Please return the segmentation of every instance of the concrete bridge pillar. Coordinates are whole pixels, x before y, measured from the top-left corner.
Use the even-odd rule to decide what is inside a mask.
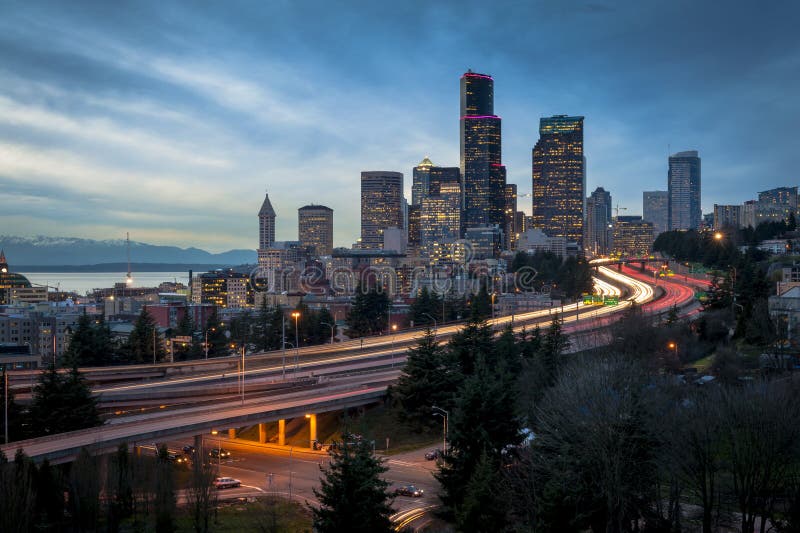
[[[285,445],[285,427],[286,423],[285,419],[280,419],[278,422],[278,444],[282,446]]]
[[[195,453],[196,457],[192,458],[194,460],[197,458],[203,457],[205,453],[203,449],[203,440],[202,435],[194,435],[194,443]]]
[[[310,445],[309,447],[313,449],[315,441],[317,440],[317,423],[316,414],[307,414],[305,417],[309,419],[310,429]]]
[[[236,429],[234,428],[230,428],[228,431],[228,436],[231,440],[236,438]]]
[[[258,425],[259,443],[266,443],[267,439],[266,423],[259,423]]]

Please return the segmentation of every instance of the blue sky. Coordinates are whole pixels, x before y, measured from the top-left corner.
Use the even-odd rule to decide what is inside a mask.
[[[495,111],[503,118],[503,160],[520,193],[531,192],[531,152],[541,115],[585,115],[588,190],[603,186],[629,215],[641,213],[641,191],[666,188],[667,153],[697,148],[702,158],[702,205],[705,213],[716,203],[740,203],[771,187],[799,184],[800,39],[795,38],[799,9],[793,2],[620,1],[346,2],[269,1],[257,2],[2,2],[0,15],[0,234],[122,238],[127,230],[138,241],[201,247],[214,251],[257,246],[257,213],[266,189],[278,214],[277,239],[296,239],[297,208],[308,203],[326,204],[335,210],[335,244],[349,246],[359,235],[359,178],[361,170],[391,170],[405,173],[406,196],[410,198],[411,170],[426,154],[438,165],[458,166],[459,76],[469,68],[495,77]],[[521,198],[520,207],[530,212],[530,199]]]

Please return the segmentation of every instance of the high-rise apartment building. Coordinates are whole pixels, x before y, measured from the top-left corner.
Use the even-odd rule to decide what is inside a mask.
[[[428,194],[431,170],[435,166],[427,156],[413,169],[412,186],[412,206],[418,206],[421,204],[422,198]]]
[[[769,190],[758,193],[757,224],[762,222],[788,220],[793,213],[797,218],[798,204],[798,187],[781,187]]]
[[[742,205],[724,205],[714,204],[714,210],[713,215],[714,219],[713,224],[713,228],[716,230],[726,227],[738,228],[741,227],[741,219]]]
[[[298,239],[302,246],[306,246],[310,248],[311,253],[318,256],[327,255],[331,255],[333,248],[333,210],[325,206],[312,204],[304,206],[298,209]]]
[[[360,245],[362,249],[381,249],[383,244],[383,232],[389,227],[405,228],[404,221],[403,196],[403,174],[398,172],[382,171],[366,171],[361,173],[361,241]]]
[[[585,194],[585,161],[583,149],[583,116],[554,115],[550,118],[540,118],[539,139],[532,151],[532,209],[533,227],[541,228],[549,237],[565,237],[568,242],[575,242],[582,247]]]
[[[493,101],[493,77],[468,71],[461,77],[460,84],[460,170],[463,181],[463,211],[462,227],[467,228],[485,224],[505,227],[505,196],[506,170],[501,161],[501,119],[494,114]]]
[[[669,220],[668,225],[670,230],[699,229],[702,220],[701,203],[701,161],[697,151],[684,151],[669,156],[668,185],[669,200],[668,211]]]
[[[599,187],[587,198],[586,231],[584,249],[588,252],[595,256],[607,255],[610,250],[611,224],[612,201],[610,193]]]
[[[669,229],[669,191],[643,191],[643,220],[653,224],[654,238]]]
[[[275,224],[276,214],[270,202],[268,194],[266,194],[258,215],[259,221],[259,249],[265,249],[270,248],[275,240]]]

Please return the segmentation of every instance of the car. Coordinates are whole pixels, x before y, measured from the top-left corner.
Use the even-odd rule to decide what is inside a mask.
[[[217,489],[233,488],[241,486],[241,481],[237,479],[229,477],[219,477],[214,480],[214,487]]]
[[[189,459],[185,456],[173,451],[169,451],[167,455],[168,460],[177,464],[183,464],[188,463]]]
[[[439,449],[435,449],[435,450],[428,452],[426,452],[424,456],[426,460],[433,460],[441,458],[443,454],[441,450]]]
[[[210,450],[208,455],[213,458],[225,459],[230,457],[231,453],[225,449],[219,448],[214,448]]]
[[[402,486],[395,489],[395,495],[398,496],[421,497],[425,491],[418,488],[413,485],[405,485],[407,486]]]
[[[184,445],[182,449],[185,455],[194,455],[196,451],[195,447],[191,445],[186,445],[185,447]]]

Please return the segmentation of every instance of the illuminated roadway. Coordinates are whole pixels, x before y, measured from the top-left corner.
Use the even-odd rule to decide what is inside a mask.
[[[363,346],[360,340],[299,350],[300,359],[292,361],[292,351],[287,351],[286,376],[299,379],[296,387],[265,392],[266,385],[283,382],[284,365],[281,354],[248,356],[243,400],[234,395],[239,388],[239,373],[229,370],[144,382],[99,387],[95,389],[102,402],[133,401],[154,397],[165,404],[165,409],[114,418],[101,427],[14,443],[1,447],[8,457],[21,446],[28,455],[40,460],[46,457],[53,463],[70,461],[83,446],[98,452],[113,451],[119,443],[156,442],[211,433],[212,429],[241,427],[372,403],[384,397],[387,386],[398,377],[407,346],[414,343],[424,332],[418,330],[364,339]],[[640,306],[654,298],[653,286],[607,267],[600,267],[599,272],[611,282],[599,281],[597,290],[608,295],[620,295],[622,286],[629,295],[616,306],[598,307],[579,303],[488,320],[497,330],[512,322],[516,331],[530,324],[547,324],[555,313],[561,314],[565,323],[576,330],[591,329],[598,319],[617,313],[635,303]],[[438,339],[445,340],[462,328],[461,324],[440,327],[435,330]],[[210,398],[216,401],[198,401]],[[183,396],[183,401],[173,401]]]

